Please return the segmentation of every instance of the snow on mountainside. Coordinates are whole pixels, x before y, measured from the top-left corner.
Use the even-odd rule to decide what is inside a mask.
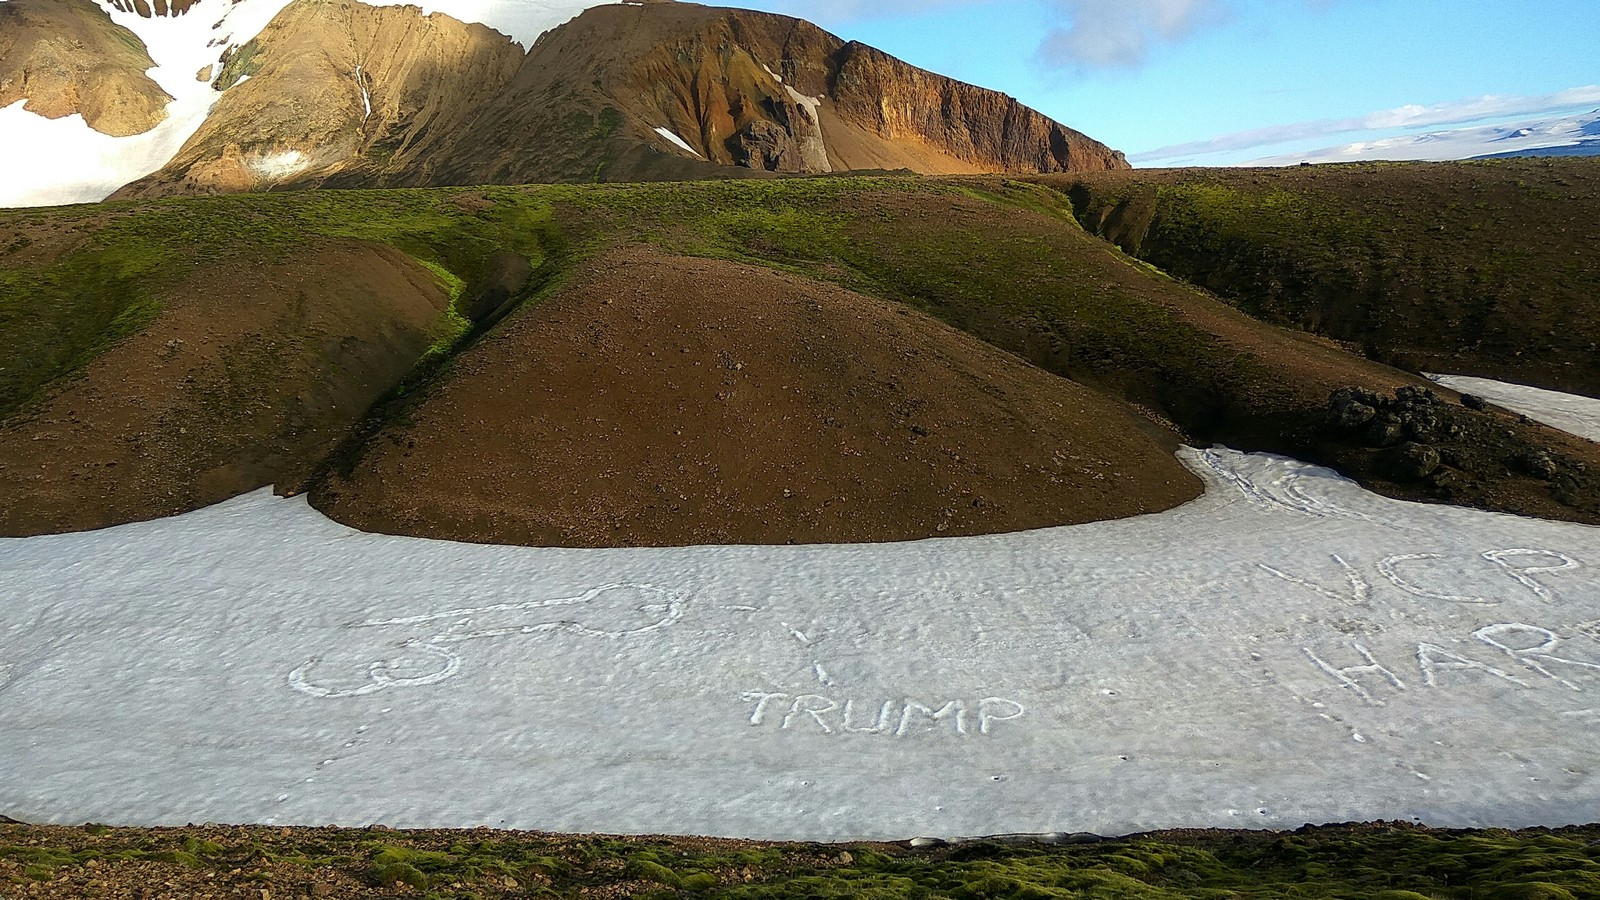
[[[1534,156],[1600,156],[1600,109],[1586,113],[1393,137],[1255,160],[1247,165],[1294,165],[1302,162],[1329,163],[1381,160],[1411,160],[1440,161]]]
[[[145,16],[123,8],[112,0],[95,0],[116,22],[143,41],[156,65],[148,74],[175,99],[167,106],[165,119],[151,131],[127,137],[112,137],[91,129],[80,114],[52,120],[24,110],[22,100],[0,110],[0,132],[7,136],[0,144],[0,171],[31,173],[27,178],[0,179],[0,207],[52,205],[103,200],[120,187],[161,169],[200,127],[222,94],[210,84],[228,52],[254,38],[292,0],[198,0],[183,14]],[[530,47],[541,33],[598,4],[589,0],[437,0],[424,6],[424,13],[440,12],[465,22],[483,23]],[[374,0],[369,6],[403,5],[397,0]]]
[[[220,95],[200,74],[221,63],[225,51],[254,37],[290,0],[241,0],[223,7],[214,0],[200,0],[184,15],[143,17],[105,0],[98,0],[114,22],[132,32],[143,42],[157,66],[147,73],[174,99],[167,107],[167,118],[151,131],[127,137],[112,137],[93,131],[79,114],[52,121],[23,110],[21,101],[0,111],[0,129],[8,138],[0,144],[0,171],[31,173],[27,179],[0,180],[0,206],[50,205],[101,200],[125,183],[161,168],[199,127]]]

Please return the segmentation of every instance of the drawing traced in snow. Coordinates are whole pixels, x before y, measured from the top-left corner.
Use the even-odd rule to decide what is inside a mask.
[[[1329,472],[1285,459],[1215,450],[1181,453],[1209,487],[1203,499],[1159,515],[1011,535],[860,546],[557,550],[469,545],[362,534],[327,521],[303,503],[262,492],[186,516],[86,534],[0,541],[0,669],[14,665],[0,691],[0,806],[25,819],[173,824],[201,820],[465,827],[480,824],[579,832],[685,833],[813,840],[1243,825],[1414,818],[1441,825],[1552,825],[1600,818],[1593,735],[1600,709],[1600,529],[1385,499]]]
[[[407,637],[395,645],[394,654],[363,665],[364,677],[355,686],[335,687],[312,680],[324,658],[315,655],[288,675],[289,686],[303,693],[323,699],[366,696],[393,687],[437,685],[459,673],[464,660],[455,648],[464,642],[553,633],[615,638],[642,635],[674,623],[683,613],[683,600],[672,592],[646,585],[614,584],[594,589],[575,597],[529,601],[354,623],[348,628],[426,633],[419,637]],[[418,653],[423,659],[420,667],[416,665]]]

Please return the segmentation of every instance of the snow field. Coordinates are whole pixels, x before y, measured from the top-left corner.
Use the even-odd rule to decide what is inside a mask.
[[[1600,441],[1600,400],[1569,394],[1467,376],[1429,375],[1431,381],[1464,394],[1474,394],[1493,403],[1547,425],[1595,441]]]
[[[1303,162],[1330,163],[1376,160],[1413,160],[1436,161],[1463,160],[1515,152],[1572,149],[1596,144],[1596,127],[1600,122],[1600,109],[1584,113],[1562,115],[1497,125],[1478,125],[1418,134],[1401,135],[1258,159],[1243,165],[1286,166]]]
[[[1293,827],[1305,822],[1414,818],[1440,825],[1550,825],[1600,819],[1593,737],[1600,711],[1600,529],[1387,500],[1321,469],[1274,457],[1185,449],[1183,459],[1209,482],[1205,498],[1162,515],[1020,534],[887,545],[568,550],[481,546],[362,534],[264,491],[189,515],[86,534],[0,541],[0,797],[0,812],[29,821],[179,824],[191,821],[414,826],[500,826],[574,832],[680,833],[811,840],[1090,830],[1109,834],[1172,826]]]

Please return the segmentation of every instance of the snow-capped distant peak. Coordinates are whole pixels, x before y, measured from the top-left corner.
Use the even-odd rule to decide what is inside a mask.
[[[1250,165],[1291,165],[1302,162],[1351,162],[1375,160],[1423,160],[1440,161],[1522,156],[1600,156],[1600,110],[1576,115],[1569,114],[1495,125],[1476,125],[1456,129],[1390,137],[1257,160]]]

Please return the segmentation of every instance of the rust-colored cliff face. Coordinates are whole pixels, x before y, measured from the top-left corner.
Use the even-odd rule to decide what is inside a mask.
[[[80,112],[89,126],[102,133],[121,137],[146,132],[166,118],[165,106],[173,99],[144,73],[155,65],[139,40],[111,21],[106,12],[90,0],[10,0],[0,4],[0,108],[25,98],[27,110],[54,120]]]
[[[228,90],[204,126],[163,170],[122,190],[117,197],[316,186],[358,187],[608,180],[659,180],[902,168],[923,173],[1044,173],[1128,168],[1121,154],[1000,94],[934,74],[791,17],[678,3],[600,6],[545,34],[526,54],[501,34],[407,7],[374,8],[352,0],[296,0],[254,41],[237,51],[217,81]]]
[[[598,7],[542,37],[511,84],[474,122],[468,143],[488,156],[460,155],[447,173],[457,182],[600,176],[604,178],[677,177],[715,165],[764,172],[808,173],[869,169],[907,169],[930,174],[993,172],[1026,173],[1127,169],[1123,155],[1026,107],[1008,96],[930,73],[860,43],[848,43],[805,21],[770,14],[673,3]],[[609,115],[616,133],[597,143],[592,136],[564,135],[562,124],[575,110],[596,123]],[[531,132],[558,136],[557,144],[532,155],[513,152],[499,135]],[[656,130],[665,128],[691,147],[687,152]]]
[[[833,79],[831,97],[838,117],[891,143],[911,138],[985,171],[1043,173],[1129,169],[1123,154],[1058,123],[1006,95],[927,72],[861,43],[851,42],[837,54],[838,72]]]

